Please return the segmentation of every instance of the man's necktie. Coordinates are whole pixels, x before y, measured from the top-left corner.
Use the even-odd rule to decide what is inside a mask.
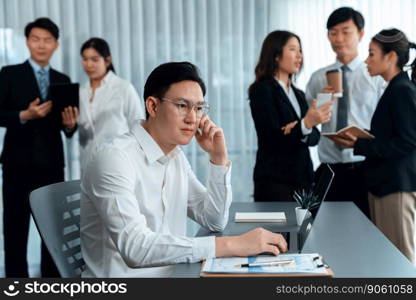
[[[41,94],[42,100],[46,100],[48,87],[47,73],[45,69],[44,68],[40,68],[42,69],[38,70],[39,80],[39,89]]]
[[[347,78],[345,74],[349,71],[348,66],[344,65],[341,67],[342,71],[342,77],[343,95],[342,97],[338,99],[337,121],[336,128],[337,131],[347,126],[348,124],[348,118],[349,96],[349,91]],[[343,149],[341,146],[337,145],[337,148],[341,150]]]

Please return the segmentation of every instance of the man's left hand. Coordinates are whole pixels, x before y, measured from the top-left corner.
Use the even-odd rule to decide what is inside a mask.
[[[62,117],[62,121],[63,125],[66,129],[70,130],[74,128],[77,122],[78,116],[79,115],[77,107],[67,106],[69,107],[65,107],[64,111],[61,112]]]
[[[209,119],[208,115],[204,115],[201,119],[195,136],[198,143],[203,150],[209,153],[211,162],[217,165],[221,165],[225,166],[228,165],[228,158],[224,134],[222,128],[218,127]]]

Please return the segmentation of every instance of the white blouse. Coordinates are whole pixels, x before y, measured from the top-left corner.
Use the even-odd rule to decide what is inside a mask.
[[[102,143],[131,130],[133,124],[138,124],[140,119],[145,118],[144,109],[144,105],[132,84],[127,81],[120,78],[110,70],[103,79],[100,86],[96,89],[92,101],[90,101],[93,91],[88,80],[80,89],[80,113],[78,122],[79,132],[81,170],[83,174],[89,154],[93,148]]]

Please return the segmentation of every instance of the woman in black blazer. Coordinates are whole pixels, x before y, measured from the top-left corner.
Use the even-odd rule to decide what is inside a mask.
[[[269,34],[263,43],[259,61],[255,70],[256,79],[249,89],[250,106],[258,137],[258,148],[254,176],[254,201],[288,201],[292,199],[293,193],[296,189],[310,187],[313,180],[313,168],[308,147],[316,145],[320,137],[319,131],[313,127],[330,119],[331,101],[317,108],[314,100],[309,109],[303,92],[293,85],[292,77],[301,69],[303,60],[302,55],[301,42],[298,36],[290,32],[284,31],[274,31]]]
[[[390,29],[379,32],[370,42],[369,55],[366,61],[371,76],[380,75],[389,83],[378,103],[371,122],[371,132],[376,138],[372,140],[358,139],[350,134],[350,140],[338,139],[338,143],[345,147],[354,147],[354,154],[365,156],[366,177],[369,193],[370,214],[373,222],[411,261],[415,263],[415,247],[414,243],[416,204],[416,108],[416,58],[412,65],[412,80],[410,80],[407,73],[402,70],[409,59],[409,48],[416,48],[415,44],[409,42],[404,33],[397,29]]]

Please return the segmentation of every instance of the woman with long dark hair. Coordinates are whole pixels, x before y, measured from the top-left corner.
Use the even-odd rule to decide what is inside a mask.
[[[292,199],[293,193],[296,189],[309,188],[313,181],[313,168],[308,147],[316,145],[320,137],[320,133],[314,126],[329,121],[331,114],[332,100],[317,108],[315,99],[309,108],[305,99],[305,94],[293,85],[293,79],[302,67],[303,59],[300,37],[288,31],[273,31],[266,38],[263,43],[258,64],[255,69],[256,79],[249,89],[250,106],[258,137],[258,148],[254,173],[254,201],[288,201]]]
[[[376,138],[372,140],[358,139],[350,134],[350,140],[342,139],[335,140],[342,146],[354,148],[354,154],[365,156],[365,172],[369,196],[370,215],[373,222],[410,261],[415,262],[415,246],[414,242],[415,228],[416,200],[416,126],[415,118],[416,114],[416,58],[411,65],[412,73],[412,80],[404,70],[409,60],[409,53],[411,48],[416,49],[416,45],[408,40],[405,34],[397,29],[388,29],[380,32],[372,38],[369,47],[369,55],[366,61],[370,75],[375,76],[380,75],[388,84],[378,103],[371,122],[371,132]]]
[[[91,38],[84,43],[81,48],[82,65],[89,79],[80,89],[80,113],[79,120],[80,152],[81,170],[83,170],[90,151],[94,146],[129,131],[133,122],[140,119],[144,119],[144,110],[142,106],[142,102],[132,84],[116,75],[113,65],[109,46],[106,41],[100,38]]]

